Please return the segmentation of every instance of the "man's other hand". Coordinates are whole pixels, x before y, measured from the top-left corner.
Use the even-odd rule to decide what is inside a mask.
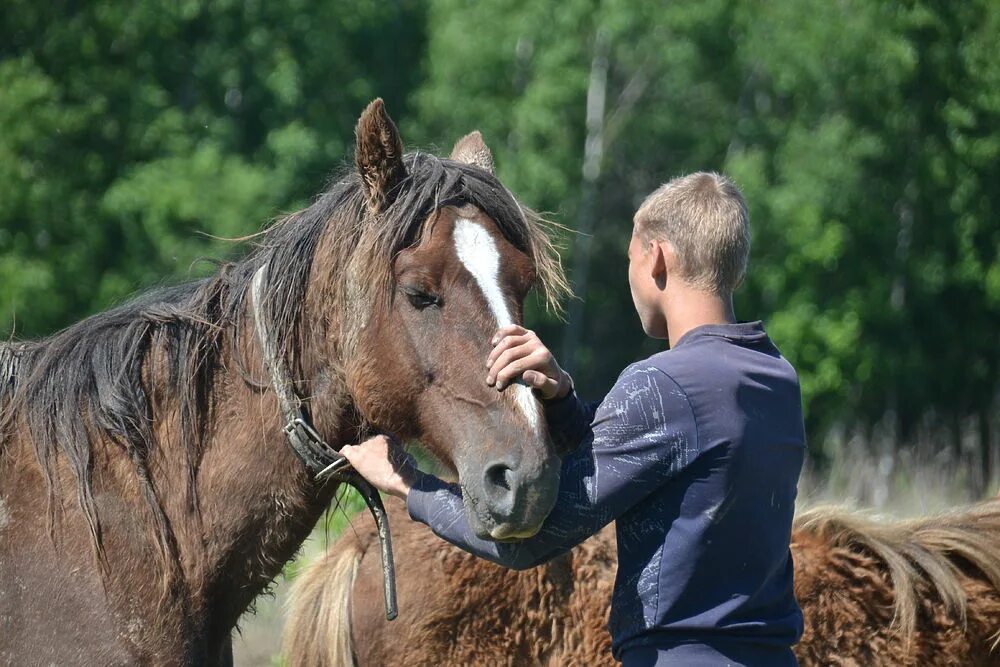
[[[344,446],[339,452],[350,462],[352,468],[380,491],[405,499],[420,473],[414,460],[395,439],[385,435],[377,435],[357,445]]]
[[[561,369],[551,352],[540,340],[534,332],[517,325],[509,325],[499,329],[491,341],[494,347],[487,361],[488,372],[487,383],[501,391],[518,377],[535,390],[542,399],[551,400],[566,396],[573,388],[572,378]]]

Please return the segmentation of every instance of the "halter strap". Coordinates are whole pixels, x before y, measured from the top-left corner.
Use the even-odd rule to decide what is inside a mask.
[[[280,410],[285,420],[283,431],[293,451],[310,473],[315,481],[321,483],[331,479],[348,483],[357,489],[364,499],[376,523],[381,549],[384,583],[384,592],[387,620],[394,620],[397,615],[394,562],[387,514],[378,491],[370,483],[350,468],[347,459],[321,437],[314,427],[304,403],[296,392],[283,355],[279,354],[265,318],[260,312],[260,305],[263,301],[263,285],[268,264],[264,263],[253,275],[250,293],[256,333],[264,364],[271,381],[271,387],[277,396]]]
[[[266,264],[254,274],[251,286],[251,294],[257,338],[261,348],[264,364],[271,381],[271,386],[278,399],[280,409],[285,421],[283,429],[290,445],[297,456],[317,480],[321,481],[336,472],[348,466],[346,459],[333,447],[324,441],[314,428],[301,398],[296,394],[283,356],[277,353],[274,340],[269,331],[266,319],[259,310],[262,299]]]

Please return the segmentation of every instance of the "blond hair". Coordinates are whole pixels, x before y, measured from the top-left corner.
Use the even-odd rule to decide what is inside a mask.
[[[636,231],[645,240],[669,241],[675,248],[679,260],[681,277],[696,287],[718,293],[732,292],[742,282],[746,271],[750,246],[749,216],[745,200],[739,189],[729,178],[716,173],[698,172],[676,178],[663,185],[647,197],[635,215]]]

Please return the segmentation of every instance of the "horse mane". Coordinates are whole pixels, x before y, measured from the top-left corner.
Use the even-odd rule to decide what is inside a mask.
[[[2,420],[6,406],[15,392],[18,384],[19,374],[19,369],[22,364],[22,357],[28,355],[28,344],[8,342],[9,343],[0,343],[0,426],[2,426]],[[6,439],[0,438],[0,453],[2,453]],[[0,436],[4,432],[0,430]]]
[[[213,380],[226,359],[226,351],[241,349],[241,340],[247,335],[246,300],[252,275],[265,264],[269,269],[260,307],[280,353],[288,357],[293,370],[304,340],[300,325],[313,271],[326,270],[331,278],[331,303],[323,303],[341,316],[343,328],[356,313],[343,310],[348,299],[373,307],[390,303],[393,292],[391,264],[396,253],[419,241],[425,220],[435,208],[449,204],[471,203],[495,220],[503,236],[534,260],[538,284],[549,303],[555,304],[569,289],[542,218],[522,207],[493,175],[471,166],[419,152],[403,157],[408,174],[395,190],[393,204],[376,216],[366,206],[361,179],[354,171],[334,184],[308,207],[285,217],[255,237],[255,248],[241,261],[222,264],[214,276],[180,285],[156,289],[118,307],[83,320],[43,340],[0,345],[0,437],[6,442],[22,419],[48,486],[50,534],[53,528],[59,490],[57,459],[64,458],[74,474],[79,504],[88,523],[96,555],[101,562],[101,529],[93,494],[94,444],[101,440],[115,444],[128,456],[153,517],[162,556],[176,556],[172,535],[150,474],[149,459],[155,445],[154,421],[163,416],[156,408],[169,400],[178,413],[182,454],[188,467],[188,498],[198,512],[195,482],[212,401]],[[233,361],[249,380],[237,354]]]
[[[18,369],[23,346],[12,343],[0,343],[0,401],[7,399],[13,392],[16,386],[18,377]]]
[[[815,507],[796,516],[792,530],[815,535],[831,546],[862,551],[881,561],[889,576],[894,593],[894,623],[906,641],[914,634],[920,604],[918,584],[927,582],[949,612],[965,623],[968,601],[960,580],[971,568],[978,571],[996,590],[1000,590],[1000,502],[993,500],[959,511],[900,521],[886,521],[872,515],[836,506]]]

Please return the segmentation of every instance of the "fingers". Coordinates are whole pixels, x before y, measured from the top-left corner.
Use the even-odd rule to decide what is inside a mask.
[[[390,437],[383,434],[379,434],[369,438],[358,444],[354,445],[345,445],[338,451],[350,461],[364,455],[365,452],[374,451],[381,451],[386,452],[391,449],[395,441]]]
[[[487,364],[488,368],[493,366],[499,356],[513,347],[524,345],[535,339],[528,333],[529,334],[513,335],[509,335],[501,339],[495,346],[488,357]]]
[[[548,352],[544,345],[535,333],[518,325],[510,325],[500,328],[492,340],[494,347],[487,359],[487,366],[490,370],[487,382],[492,385],[497,372],[512,361],[523,357],[540,349]]]
[[[368,439],[358,445],[345,445],[338,451],[357,469],[359,464],[369,470],[373,462],[387,461],[393,466],[404,464],[410,460],[410,456],[396,439],[389,435],[379,434]]]
[[[386,446],[390,449],[403,449],[403,444],[399,439],[390,433],[381,433],[370,439],[375,440],[376,438],[380,438],[385,441]]]
[[[534,332],[518,325],[509,325],[499,329],[492,340],[494,347],[487,359],[488,374],[487,383],[501,390],[520,375],[524,382],[538,391],[544,398],[553,395],[558,391],[558,380],[550,376],[559,370],[550,352]]]
[[[353,465],[357,459],[360,447],[355,445],[344,445],[338,452]]]
[[[502,389],[509,381],[511,377],[515,377],[525,370],[538,370],[544,372],[552,365],[552,355],[546,347],[535,339],[526,343],[507,349],[494,360],[487,375],[487,384],[492,385],[497,384],[497,389]],[[522,360],[529,360],[529,364],[515,363]],[[496,384],[502,379],[502,383]]]
[[[505,336],[516,335],[521,335],[531,333],[530,331],[519,325],[515,324],[510,324],[502,327],[496,332],[491,341],[494,346],[502,340]]]
[[[558,393],[559,387],[559,382],[538,371],[530,370],[522,374],[522,379],[544,399],[551,399]]]
[[[398,441],[387,435],[377,435],[358,445],[346,445],[339,451],[351,464],[354,470],[379,490],[405,499],[419,473],[413,460]]]
[[[527,370],[522,375],[522,380],[529,386],[534,389],[543,390],[550,385],[553,386],[558,383],[554,380],[541,372],[534,370]]]
[[[388,450],[393,443],[393,440],[388,436],[384,434],[378,434],[369,438],[360,444],[360,446],[371,450],[379,449]]]
[[[545,367],[548,361],[551,356],[545,348],[537,349],[524,356],[512,360],[499,369],[495,376],[495,382],[497,390],[505,388],[511,381],[520,376],[526,371]],[[500,361],[503,361],[502,355]]]
[[[492,362],[487,378],[487,384],[493,385],[500,373],[512,363],[517,360],[530,356],[540,351],[545,352],[544,348],[539,349],[537,346],[528,343],[512,347],[504,351]]]

